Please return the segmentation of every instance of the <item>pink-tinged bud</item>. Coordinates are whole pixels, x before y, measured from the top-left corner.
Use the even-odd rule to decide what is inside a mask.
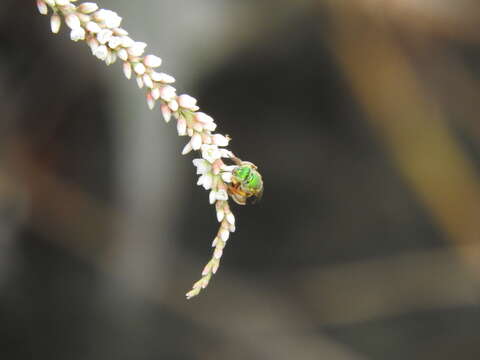
[[[123,65],[123,70],[124,74],[127,79],[131,79],[132,73],[132,68],[130,63],[128,62],[124,62]]]
[[[183,94],[178,97],[178,99],[179,105],[184,108],[192,110],[198,107],[196,105],[197,101],[197,100],[191,96],[186,94]]]
[[[147,99],[147,104],[150,110],[154,110],[153,109],[155,105],[155,101],[151,95],[151,93],[147,93],[146,97]]]
[[[229,239],[229,234],[230,234],[228,230],[224,229],[221,229],[219,233],[221,239],[225,242]]]
[[[156,81],[161,82],[166,84],[170,84],[175,82],[175,78],[174,77],[164,73],[160,73],[153,71],[151,74],[153,80]]]
[[[172,101],[168,102],[168,106],[172,112],[176,112],[177,111],[179,107],[177,101],[175,100],[170,100]]]
[[[200,122],[205,124],[212,123],[214,121],[212,117],[202,112],[197,112],[195,115],[195,119]]]
[[[220,259],[222,257],[223,251],[222,249],[218,248],[216,248],[213,255],[215,259]]]
[[[152,87],[153,89],[153,83],[150,76],[148,74],[144,74],[143,77],[143,81],[146,87],[151,89]]]
[[[162,61],[158,56],[152,55],[146,55],[143,61],[146,66],[153,68],[158,67],[161,65]]]
[[[126,61],[128,58],[128,52],[126,50],[122,48],[123,49],[121,49],[117,51],[117,55],[121,60]]]
[[[212,139],[213,143],[217,145],[218,146],[228,146],[229,140],[229,138],[220,134],[214,134]]]
[[[184,147],[181,153],[183,155],[185,155],[192,151],[192,149],[191,142],[188,142]]]
[[[224,164],[222,160],[221,159],[217,159],[213,162],[212,166],[212,170],[215,175],[217,175],[219,174],[223,164]]]
[[[169,108],[166,104],[162,104],[161,107],[161,111],[164,119],[167,124],[170,121],[171,117],[171,112]]]
[[[89,14],[98,10],[98,6],[96,3],[90,2],[87,2],[80,4],[77,8],[78,11],[85,14]]]
[[[48,13],[48,7],[44,1],[42,0],[37,0],[37,8],[40,14],[45,15],[49,14]]]
[[[87,44],[90,48],[92,52],[92,54],[94,54],[96,49],[98,48],[99,44],[97,40],[95,38],[91,37],[86,40]]]
[[[158,100],[160,97],[160,90],[157,88],[153,88],[151,91],[152,97],[156,100]]]
[[[195,133],[192,137],[191,141],[192,147],[195,150],[199,150],[201,147],[202,143],[202,139],[200,134],[199,133]]]
[[[145,66],[141,63],[136,63],[133,68],[134,72],[139,75],[143,75],[145,72]]]
[[[55,34],[59,32],[61,25],[61,19],[59,15],[57,14],[53,14],[51,17],[50,21],[51,29],[52,33],[56,33]]]
[[[86,24],[86,29],[91,33],[96,34],[100,32],[102,30],[98,24],[94,22],[91,21]]]
[[[177,131],[179,136],[185,136],[186,134],[187,124],[185,119],[181,117],[180,117],[177,122]]]
[[[143,88],[144,84],[143,85],[143,80],[141,76],[136,76],[136,79],[137,85],[139,88]]]
[[[176,96],[176,92],[175,88],[169,85],[162,87],[160,90],[161,97],[163,100],[168,102],[169,101],[173,100]]]
[[[78,28],[81,27],[81,24],[79,19],[75,14],[71,13],[65,17],[65,21],[68,27],[73,30]]]
[[[106,46],[104,45],[99,45],[94,52],[94,56],[101,60],[105,60],[107,57],[109,52]]]
[[[70,34],[70,37],[72,41],[76,42],[80,40],[84,40],[85,38],[85,31],[83,28],[79,27],[77,28],[72,30]]]

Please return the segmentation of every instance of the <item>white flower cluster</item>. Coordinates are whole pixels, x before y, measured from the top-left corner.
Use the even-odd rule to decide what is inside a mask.
[[[70,31],[70,36],[73,41],[85,41],[91,49],[93,55],[109,65],[119,60],[123,62],[123,73],[128,80],[134,76],[139,88],[145,88],[148,107],[153,110],[158,101],[165,122],[169,122],[172,117],[176,119],[178,135],[190,138],[181,152],[185,155],[193,150],[201,152],[202,158],[192,160],[200,176],[197,183],[210,191],[209,200],[211,204],[215,204],[217,218],[220,223],[220,228],[213,242],[214,251],[213,256],[202,272],[202,277],[187,294],[187,299],[197,295],[207,286],[212,275],[217,271],[225,244],[231,232],[235,231],[235,219],[228,204],[228,185],[231,181],[233,166],[227,166],[221,158],[234,158],[233,153],[223,148],[229,144],[230,138],[221,134],[213,134],[217,126],[211,116],[199,111],[196,99],[187,94],[177,95],[176,90],[171,84],[175,82],[175,77],[155,70],[163,63],[159,57],[150,54],[144,55],[147,44],[133,40],[127,31],[120,27],[122,19],[118,14],[110,10],[102,9],[94,2],[85,2],[77,6],[73,4],[77,0],[36,0],[39,12],[44,15],[52,12],[50,24],[53,33],[58,33],[63,19]]]

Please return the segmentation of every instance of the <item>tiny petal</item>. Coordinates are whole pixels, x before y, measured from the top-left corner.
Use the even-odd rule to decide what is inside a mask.
[[[159,88],[153,88],[151,91],[152,97],[156,100],[158,100],[160,97],[160,92]]]
[[[98,10],[98,6],[96,3],[90,2],[87,2],[80,4],[77,8],[78,11],[85,14],[89,14]]]
[[[162,61],[158,56],[152,55],[146,55],[143,61],[146,66],[153,68],[158,67],[161,65]]]
[[[217,210],[216,214],[218,222],[220,222],[224,219],[224,215],[225,215],[223,210],[219,209],[221,210]]]
[[[209,194],[209,202],[210,204],[214,204],[216,200],[216,192],[213,190],[211,190]]]
[[[171,112],[167,105],[166,104],[162,104],[161,107],[161,111],[164,119],[167,124],[170,121],[171,117]]]
[[[183,136],[186,135],[187,124],[185,119],[181,117],[181,118],[178,119],[177,124],[177,131],[179,136]]]
[[[214,134],[212,140],[213,143],[219,146],[228,146],[229,142],[229,138],[223,135],[219,134]]]
[[[202,150],[202,157],[209,162],[212,163],[214,162],[221,157],[221,153],[216,145],[211,145],[203,144],[201,148]]]
[[[141,56],[144,52],[145,48],[147,44],[143,42],[134,42],[133,45],[130,46],[128,50],[131,55],[134,56]]]
[[[197,170],[196,174],[204,174],[210,171],[211,169],[211,165],[207,160],[203,159],[195,159],[192,161]]]
[[[52,33],[56,33],[55,34],[59,32],[61,24],[61,19],[59,15],[58,14],[54,14],[53,16],[52,14],[50,21],[51,29]]]
[[[235,218],[233,214],[232,213],[228,213],[226,217],[227,221],[232,225],[235,225]]]
[[[218,241],[218,237],[215,237],[215,238],[212,243],[212,247],[215,247],[217,245]]]
[[[143,88],[144,84],[143,85],[143,80],[141,76],[136,76],[136,79],[137,85],[139,88]]]
[[[221,175],[223,181],[227,183],[230,183],[232,180],[232,173],[230,172],[223,172]]]
[[[192,147],[190,142],[188,142],[184,147],[181,153],[183,155],[185,155],[192,151]],[[200,185],[199,183],[198,185]]]
[[[211,174],[209,173],[205,173],[207,174],[202,175],[202,184],[205,190],[209,190],[212,188],[213,182],[213,178]]]
[[[55,0],[55,3],[60,6],[64,6],[68,4],[70,4],[68,3],[72,0]]]
[[[195,150],[199,150],[201,147],[202,143],[202,139],[200,134],[199,133],[195,133],[192,138],[191,140],[192,148]]]
[[[108,42],[108,46],[112,49],[116,49],[117,48],[121,45],[121,41],[119,37],[115,36],[112,36]],[[123,50],[125,49],[120,49]],[[122,60],[124,60],[123,58]]]
[[[121,43],[122,47],[129,48],[134,45],[135,42],[130,37],[126,36],[123,36],[119,39],[121,39]]]
[[[222,201],[222,200],[224,201],[228,200],[228,195],[226,191],[227,190],[221,189],[216,192],[216,199]]]
[[[40,14],[45,15],[49,14],[48,13],[48,8],[46,4],[43,0],[37,0],[37,8]]]
[[[219,233],[220,237],[224,242],[228,240],[230,232],[229,231],[225,229],[221,229]]]
[[[81,27],[81,24],[79,19],[75,14],[71,13],[65,17],[65,21],[68,27],[73,30],[78,28]]]
[[[132,73],[132,68],[130,63],[128,62],[124,62],[123,65],[123,70],[124,74],[127,79],[131,79]]]
[[[222,257],[223,251],[222,249],[218,248],[217,247],[214,251],[214,258],[219,259]]]
[[[121,17],[120,17],[114,12],[110,10],[101,9],[94,13],[94,18],[98,21],[104,23],[107,28],[115,28],[120,27],[122,19]]]
[[[202,132],[203,130],[203,124],[199,122],[195,122],[193,125],[193,129],[198,132]]]

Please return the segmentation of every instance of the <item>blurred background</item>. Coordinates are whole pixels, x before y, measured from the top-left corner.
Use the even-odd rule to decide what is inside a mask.
[[[99,6],[117,11],[134,39],[148,42],[150,51],[164,58],[162,70],[177,77],[177,91],[198,97],[201,108],[217,120],[220,132],[233,136],[232,150],[242,158],[257,163],[265,179],[265,198],[256,206],[234,207],[238,226],[226,249],[220,270],[206,291],[188,303],[183,297],[210,257],[210,244],[217,228],[214,210],[208,203],[208,193],[197,186],[191,155],[180,156],[185,139],[176,137],[175,127],[164,123],[158,110],[150,112],[134,82],[125,81],[118,64],[106,67],[83,44],[70,42],[67,30],[52,36],[48,18],[38,15],[34,1],[3,0],[0,12],[0,359],[139,359],[292,359],[313,360],[480,359],[480,2],[473,0],[303,0],[251,1],[219,0],[103,1]]]

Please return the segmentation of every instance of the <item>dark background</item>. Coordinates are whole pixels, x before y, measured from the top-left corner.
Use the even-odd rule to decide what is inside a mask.
[[[146,112],[141,90],[122,79],[118,63],[108,68],[91,56],[85,45],[70,42],[65,28],[58,37],[50,34],[48,18],[37,14],[35,4],[6,0],[0,9],[0,357],[7,359],[411,359],[478,359],[480,355],[480,184],[479,180],[480,128],[478,117],[480,106],[480,10],[475,2],[319,1],[246,2],[241,6],[230,0],[200,3],[117,2],[104,3],[124,16],[124,25],[138,41],[145,35],[152,52],[164,57],[165,69],[177,77],[179,90],[198,97],[202,109],[216,119],[220,132],[233,136],[232,150],[241,157],[257,164],[265,180],[265,196],[257,206],[233,206],[238,228],[229,241],[218,273],[200,297],[187,301],[183,297],[207,261],[217,223],[206,192],[197,186],[190,155],[179,155],[185,139],[178,139],[173,125],[165,125],[158,111]]]

